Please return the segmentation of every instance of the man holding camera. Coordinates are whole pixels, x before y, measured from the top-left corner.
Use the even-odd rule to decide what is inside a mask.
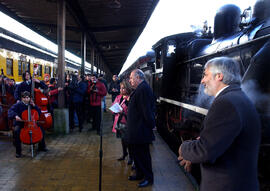
[[[91,114],[93,118],[93,122],[92,126],[94,130],[97,130],[97,134],[99,134],[101,121],[101,103],[102,99],[107,93],[107,91],[103,83],[98,80],[96,74],[93,74],[91,77],[91,82],[88,87],[88,93],[90,97],[90,108]]]

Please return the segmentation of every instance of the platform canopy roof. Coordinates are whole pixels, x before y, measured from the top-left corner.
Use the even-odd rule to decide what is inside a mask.
[[[82,31],[85,31],[87,42],[87,53],[86,60],[91,63],[91,48],[95,47],[97,54],[101,56],[109,70],[112,74],[120,72],[122,66],[136,41],[144,28],[159,0],[66,0],[66,49],[80,57],[81,57],[81,41]],[[0,0],[0,10],[50,40],[57,43],[57,0]]]

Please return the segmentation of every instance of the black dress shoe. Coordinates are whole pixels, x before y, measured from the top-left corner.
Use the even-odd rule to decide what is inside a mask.
[[[38,151],[45,152],[49,151],[48,150],[46,147],[44,148],[38,148]]]
[[[130,158],[129,157],[127,164],[130,165],[133,163],[133,160]]]
[[[21,158],[22,156],[22,154],[16,153],[16,158]]]
[[[119,161],[125,160],[125,157],[127,156],[123,156],[117,159]]]
[[[153,184],[153,181],[151,181],[144,179],[146,180],[141,181],[138,185],[138,187],[146,187]]]
[[[136,168],[134,161],[131,168],[131,170],[135,170]]]
[[[129,175],[128,180],[132,181],[137,180],[142,180],[143,178],[143,176],[139,176],[133,175],[134,176],[130,176]]]

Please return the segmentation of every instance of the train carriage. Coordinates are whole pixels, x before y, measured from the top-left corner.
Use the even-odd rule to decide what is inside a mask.
[[[29,71],[33,74],[33,65],[37,65],[38,67],[37,77],[39,80],[43,80],[45,74],[49,74],[53,77],[57,77],[57,54],[46,48],[32,42],[0,27],[0,69],[3,69],[4,74],[9,78],[13,79],[17,82],[22,82],[22,75],[25,71]],[[75,62],[67,58],[66,59],[66,63],[65,72],[70,74],[76,71],[80,70],[80,63]],[[87,72],[91,72],[91,69],[87,66],[85,70]]]

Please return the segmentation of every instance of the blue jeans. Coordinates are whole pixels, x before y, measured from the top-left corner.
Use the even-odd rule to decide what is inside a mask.
[[[105,110],[106,110],[106,96],[104,96],[102,100],[102,109]]]

